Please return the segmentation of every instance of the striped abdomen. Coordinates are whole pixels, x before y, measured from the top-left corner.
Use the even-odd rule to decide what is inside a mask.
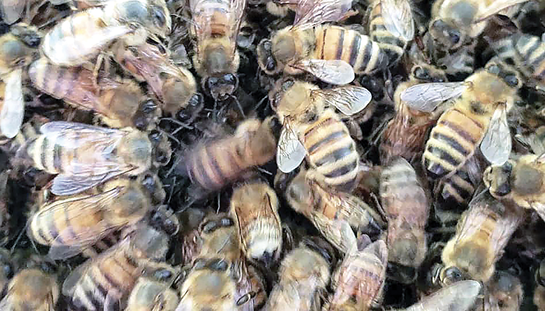
[[[44,58],[32,63],[29,69],[29,76],[34,86],[41,91],[54,97],[87,109],[102,111],[101,103],[98,97],[99,89],[92,89],[93,81],[93,75],[92,71],[79,67],[68,67],[56,66],[50,63]]]
[[[307,151],[310,163],[315,167],[318,174],[323,177],[326,184],[338,190],[349,192],[354,187],[358,169],[359,159],[354,140],[352,139],[346,126],[331,110],[326,110],[319,119],[306,128],[302,134],[302,141]]]
[[[224,36],[228,35],[231,28],[230,22],[231,4],[231,0],[200,0],[197,6],[191,11],[196,25],[206,25],[210,30],[209,34],[211,37]]]
[[[118,251],[108,257],[99,259],[91,264],[75,285],[71,297],[71,302],[73,306],[86,310],[103,310],[108,297],[109,302],[123,304],[127,298],[135,284],[138,277],[142,272],[136,263],[124,251]]]
[[[451,176],[442,180],[438,186],[439,188],[439,195],[441,199],[447,202],[451,202],[455,203],[459,205],[464,205],[468,204],[470,199],[472,198],[475,191],[475,186],[471,180],[470,176],[469,176],[465,166],[464,166]]]
[[[73,245],[81,243],[81,239],[95,238],[99,238],[101,234],[105,234],[109,230],[108,225],[104,220],[103,214],[99,209],[85,208],[78,208],[80,198],[76,197],[71,199],[61,200],[45,206],[32,216],[30,221],[29,234],[35,241],[43,245],[51,245],[54,243],[57,245]],[[59,205],[65,206],[59,209]]]
[[[524,70],[524,74],[537,80],[545,82],[545,43],[540,37],[523,34],[513,37],[516,53],[520,60],[518,64]]]
[[[388,63],[388,57],[380,48],[376,42],[372,41],[370,37],[361,34],[356,31],[337,26],[320,26],[315,28],[316,45],[314,58],[328,60],[344,60],[352,66],[356,74],[370,73],[385,68]]]
[[[97,38],[97,35],[101,36],[104,32],[105,25],[102,19],[103,13],[102,8],[92,8],[69,16],[60,22],[47,33],[44,37],[41,48],[46,57],[55,64],[65,66],[73,66],[82,65],[91,58],[95,56],[111,42],[102,38]],[[114,35],[113,32],[106,35]]]
[[[423,155],[423,162],[429,176],[434,179],[443,177],[456,171],[473,155],[476,148],[481,141],[488,125],[479,120],[471,117],[456,108],[452,108],[443,113],[436,125],[432,130]]]
[[[379,47],[388,55],[389,65],[393,64],[399,60],[403,54],[407,43],[402,37],[398,37],[386,29],[382,15],[382,8],[381,1],[375,1],[370,14],[369,33],[372,40],[378,43]]]

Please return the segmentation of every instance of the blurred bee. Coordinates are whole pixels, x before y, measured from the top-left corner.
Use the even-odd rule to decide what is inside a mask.
[[[308,176],[307,171],[302,169],[289,183],[284,192],[287,201],[293,209],[307,217],[324,236],[329,241],[337,248],[346,250],[345,241],[340,239],[341,245],[335,242],[336,240],[335,222],[342,221],[346,221],[351,228],[357,232],[364,232],[371,235],[378,235],[385,226],[378,213],[373,210],[364,202],[356,196],[348,193],[333,191],[317,182]],[[278,173],[275,179],[276,185],[284,176]],[[346,245],[348,248],[352,245]]]
[[[279,204],[277,196],[273,189],[266,182],[249,182],[235,189],[231,198],[230,206],[231,214],[239,231],[242,249],[248,259],[260,261],[268,267],[279,258],[282,247],[282,227],[277,210]]]
[[[522,33],[517,33],[495,43],[496,46],[494,48],[498,56],[502,59],[513,63],[520,71],[524,77],[532,82],[543,91],[545,91],[545,62],[542,56],[545,52],[545,42],[540,37]]]
[[[62,294],[67,297],[71,307],[88,310],[106,310],[119,309],[124,310],[128,298],[137,281],[138,277],[147,272],[162,269],[172,269],[169,265],[159,262],[164,260],[168,249],[168,238],[162,233],[150,227],[142,226],[106,252],[101,253],[98,257],[89,259],[74,270],[70,274],[65,280],[62,287]]]
[[[153,124],[158,114],[157,107],[153,101],[145,96],[138,85],[131,80],[126,79],[118,81],[113,79],[101,78],[97,85],[93,75],[93,71],[80,67],[74,67],[66,68],[57,66],[50,63],[44,57],[30,65],[29,76],[35,87],[41,91],[66,102],[78,108],[94,111],[101,116],[102,121],[110,127],[119,128],[131,126],[144,131]]]
[[[408,43],[413,40],[415,29],[411,7],[409,0],[374,0],[368,8],[369,12],[369,33],[372,40],[378,43],[380,49],[388,55],[389,65],[395,64],[401,58]]]
[[[205,218],[206,213],[203,209],[190,207],[179,214],[178,218],[180,223],[180,230],[178,234],[178,238],[180,241],[180,248],[181,265],[188,265],[192,263],[193,259],[197,257],[202,246],[202,239],[199,232],[199,226]]]
[[[219,214],[206,217],[199,229],[202,240],[202,247],[180,289],[181,300],[176,311],[200,309],[208,307],[212,310],[252,310],[263,304],[265,299],[263,281],[255,269],[244,262],[242,255],[238,230],[233,220],[224,214]]]
[[[414,169],[404,158],[398,158],[382,171],[380,187],[380,192],[382,204],[388,219],[387,243],[389,251],[388,256],[389,268],[393,271],[392,276],[407,284],[412,283],[416,277],[416,271],[424,259],[427,250],[425,226],[427,222],[429,210],[429,204],[424,190],[418,179]]]
[[[359,162],[359,155],[356,150],[356,145],[347,128],[330,106],[337,107],[344,115],[352,115],[364,109],[372,99],[369,91],[363,87],[351,86],[338,87],[333,89],[321,90],[316,85],[300,81],[289,80],[279,81],[276,89],[271,96],[271,102],[283,126],[278,143],[276,158],[279,170],[287,174],[298,167],[307,155],[310,164],[315,170],[317,180],[337,190],[349,192],[355,185]]]
[[[169,287],[169,283],[153,280],[152,278],[140,277],[132,290],[128,300],[126,311],[174,311],[178,305],[179,299],[175,291]]]
[[[116,49],[114,56],[115,60],[137,80],[141,82],[145,81],[151,91],[160,101],[162,110],[167,113],[172,114],[187,106],[190,99],[196,92],[196,83],[192,74],[186,69],[180,66],[175,65],[170,58],[170,54],[159,44],[152,44],[147,42],[136,46],[132,46]]]
[[[44,54],[53,64],[63,66],[78,66],[86,63],[117,40],[122,38],[123,44],[130,46],[139,45],[145,42],[148,37],[165,37],[171,27],[171,19],[164,0],[114,0],[105,2],[102,6],[92,8],[78,12],[62,20],[45,35],[41,49]]]
[[[511,6],[528,1],[526,0],[498,0],[500,1],[488,0],[481,1],[473,0],[439,0],[434,2],[432,9],[432,17],[429,26],[429,31],[436,45],[445,50],[455,50],[468,41],[478,37],[486,27],[488,18]]]
[[[400,311],[438,311],[442,310],[461,311],[466,311],[471,310],[475,303],[482,287],[479,282],[471,280],[467,280],[463,281],[460,281],[443,288],[429,296],[425,297],[417,303],[405,309],[401,309]]]
[[[539,156],[532,154],[528,154],[516,159],[512,159],[500,166],[490,166],[484,171],[483,178],[485,184],[493,196],[499,199],[511,199],[519,206],[529,209],[533,209],[540,215],[542,219],[545,219],[545,197],[542,189],[545,169],[545,161],[543,155]]]
[[[4,248],[0,248],[0,292],[4,293],[4,291],[7,287],[10,280],[13,276],[17,269],[16,265],[17,263],[14,259],[11,252]]]
[[[463,213],[458,223],[455,235],[448,242],[442,252],[442,261],[444,265],[440,272],[439,280],[444,284],[449,284],[463,278],[486,282],[491,278],[495,270],[495,264],[502,255],[505,247],[511,236],[523,219],[520,212],[507,209],[504,205],[493,198],[485,191],[476,197],[470,202],[469,209]]]
[[[53,174],[58,174],[53,181],[51,192],[56,195],[69,195],[76,194],[104,182],[109,179],[124,174],[134,176],[140,174],[153,166],[164,165],[169,162],[171,150],[167,139],[154,130],[150,134],[129,128],[120,130],[104,128],[77,123],[59,121],[46,123],[40,128],[41,134],[34,138],[28,140],[18,151],[20,157],[26,157],[32,166]]]
[[[516,277],[506,272],[501,271],[497,271],[491,279],[486,285],[484,300],[482,304],[477,303],[476,311],[492,310],[505,311],[515,311],[519,310],[523,299],[523,289],[520,280]]]
[[[305,239],[300,246],[294,249],[286,255],[281,264],[279,271],[279,281],[274,287],[270,295],[264,310],[269,311],[292,310],[319,310],[321,304],[320,297],[326,294],[326,287],[329,282],[330,276],[330,268],[334,261],[333,250],[325,241],[321,240]]]
[[[135,180],[125,176],[107,181],[91,194],[79,194],[45,203],[29,218],[28,233],[29,237],[41,244],[51,246],[48,256],[55,260],[68,258],[76,255],[84,249],[89,247],[113,232],[135,224],[146,216],[152,207],[151,195],[157,190],[162,190],[159,180],[151,175],[145,175]]]
[[[353,246],[340,265],[332,277],[332,285],[334,292],[329,301],[329,308],[323,310],[359,310],[366,311],[370,310],[372,306],[378,305],[380,302],[386,275],[386,266],[388,259],[388,250],[385,243],[381,240],[372,243],[368,236],[362,235]],[[355,237],[353,237],[355,243]]]
[[[34,27],[20,23],[10,27],[10,32],[0,36],[0,79],[4,82],[3,91],[3,101],[0,106],[0,133],[6,137],[11,138],[15,137],[19,130],[23,121],[24,113],[24,105],[22,79],[23,77],[23,68],[27,66],[38,51],[41,40],[41,36]]]
[[[299,74],[307,71],[324,82],[340,85],[351,83],[356,74],[368,74],[387,67],[388,57],[370,37],[361,34],[355,30],[333,25],[319,25],[328,22],[334,22],[343,18],[350,9],[352,1],[336,0],[334,1],[298,1],[294,25],[280,30],[273,34],[272,38],[262,40],[257,47],[258,60],[260,67],[266,74],[273,75],[283,72],[287,74]]]
[[[511,137],[507,119],[507,112],[513,106],[516,94],[521,83],[516,72],[510,67],[500,62],[490,61],[485,68],[476,72],[463,82],[439,83],[426,83],[413,86],[407,89],[401,97],[411,108],[426,112],[431,112],[441,103],[447,100],[456,98],[450,107],[439,118],[428,139],[423,156],[423,164],[429,176],[433,179],[450,176],[460,169],[475,152],[479,144],[483,155],[489,162],[502,164],[507,160],[511,151]]]
[[[396,112],[394,118],[390,121],[381,136],[380,151],[382,163],[389,163],[391,159],[400,156],[412,163],[415,159],[419,159],[424,150],[425,142],[429,128],[434,125],[435,121],[439,117],[438,113],[423,112],[410,108],[407,103],[401,100],[401,96],[405,90],[411,86],[421,83],[442,83],[447,81],[445,73],[430,65],[423,63],[412,66],[409,81],[403,82],[397,87],[394,96]]]
[[[246,120],[239,125],[234,135],[215,141],[200,144],[188,151],[180,168],[187,173],[192,181],[205,190],[210,191],[215,191],[220,189],[241,177],[243,173],[256,166],[262,165],[273,159],[276,151],[275,124],[276,121],[274,117],[270,117],[262,122],[256,119]]]
[[[195,54],[193,60],[194,66],[197,72],[202,78],[202,85],[204,89],[208,91],[215,100],[224,100],[234,92],[238,86],[238,78],[236,74],[240,61],[237,49],[237,37],[246,4],[246,0],[223,0],[219,1],[203,0],[191,0],[190,5],[193,23],[193,31],[197,39]]]
[[[545,260],[541,260],[540,263],[535,272],[535,287],[534,291],[533,302],[538,308],[538,310],[542,310],[545,306]]]
[[[29,268],[19,271],[9,283],[6,295],[0,302],[0,309],[8,311],[26,310],[47,311],[51,311],[56,309],[56,305],[59,297],[59,286],[55,276],[49,274],[37,268]]]

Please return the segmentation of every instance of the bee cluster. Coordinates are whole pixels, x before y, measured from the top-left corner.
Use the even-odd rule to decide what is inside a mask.
[[[430,310],[545,310],[545,189],[545,0],[0,0],[0,310],[200,310]]]

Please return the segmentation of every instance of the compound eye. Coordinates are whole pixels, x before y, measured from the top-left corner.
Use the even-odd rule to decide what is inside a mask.
[[[462,280],[463,279],[462,272],[456,267],[450,267],[445,270],[445,278],[451,282],[457,282]]]
[[[230,85],[236,85],[237,83],[237,77],[234,75],[230,73],[229,74],[225,74],[223,77],[224,83]]]
[[[152,130],[148,136],[152,143],[157,144],[161,141],[162,137],[162,136],[160,132],[156,130]]]
[[[217,87],[219,84],[219,79],[216,77],[210,77],[207,82],[209,88]]]
[[[422,80],[426,80],[429,79],[429,75],[427,71],[422,68],[422,67],[419,66],[414,69],[414,74],[415,78]]]
[[[499,75],[501,70],[499,66],[494,64],[490,66],[487,69],[488,72],[495,75]]]
[[[142,182],[143,185],[148,191],[153,192],[153,189],[154,191],[156,185],[155,180],[155,178],[150,174],[149,174],[145,176]]]
[[[504,80],[510,86],[515,87],[519,85],[519,79],[514,75],[507,75]]]
[[[201,230],[202,232],[207,234],[215,230],[218,226],[218,224],[214,221],[208,221],[202,226]]]
[[[147,114],[153,113],[157,108],[157,105],[151,100],[149,100],[145,102],[142,107],[142,111]]]
[[[460,33],[457,31],[451,31],[449,34],[449,36],[450,40],[453,45],[458,44],[460,41]]]
[[[163,27],[165,26],[166,22],[166,18],[164,13],[162,9],[158,8],[156,8],[153,10],[154,20],[156,25],[162,28]]]

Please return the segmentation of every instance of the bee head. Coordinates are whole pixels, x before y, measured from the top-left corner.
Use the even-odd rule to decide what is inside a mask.
[[[147,130],[148,126],[153,122],[156,117],[158,112],[158,108],[154,101],[150,99],[146,99],[140,103],[138,110],[133,117],[133,123],[136,129],[144,131]]]
[[[451,267],[443,267],[441,271],[441,282],[445,285],[449,285],[459,281],[461,281],[465,279],[464,274],[458,267],[454,266],[449,266]]]
[[[272,52],[272,42],[268,39],[263,39],[257,46],[257,53],[258,57],[257,57],[260,68],[266,73],[270,75],[278,73],[279,68]]]
[[[171,29],[171,21],[170,16],[165,5],[153,5],[147,1],[135,0],[125,0],[113,4],[115,7],[117,17],[122,23],[132,24],[143,27],[152,34],[164,38]]]
[[[41,41],[41,36],[38,32],[36,28],[27,25],[23,23],[18,23],[18,24],[11,26],[10,30],[11,34],[18,38],[18,39],[28,47],[33,48],[39,48]]]
[[[485,184],[489,189],[490,193],[495,197],[502,197],[509,194],[512,189],[511,182],[511,178],[513,167],[512,161],[506,161],[503,165],[499,166],[491,166],[487,168],[483,174],[483,180]]]
[[[156,130],[152,130],[148,135],[150,141],[153,147],[153,159],[154,165],[159,166],[163,166],[169,163],[171,158],[172,151],[170,145],[166,136],[161,132]]]
[[[464,41],[464,36],[462,32],[458,29],[454,27],[449,23],[441,19],[434,19],[431,23],[429,27],[430,34],[436,44],[447,49],[456,49],[460,47]]]
[[[233,94],[238,87],[239,80],[236,74],[230,73],[227,73],[208,77],[203,80],[204,83],[203,88],[217,101],[223,101],[227,99],[231,94]]]
[[[146,258],[157,261],[164,259],[167,253],[169,247],[168,244],[168,237],[163,233],[147,225],[140,226],[133,234],[130,241],[130,242],[135,252],[135,255],[139,258]]]

